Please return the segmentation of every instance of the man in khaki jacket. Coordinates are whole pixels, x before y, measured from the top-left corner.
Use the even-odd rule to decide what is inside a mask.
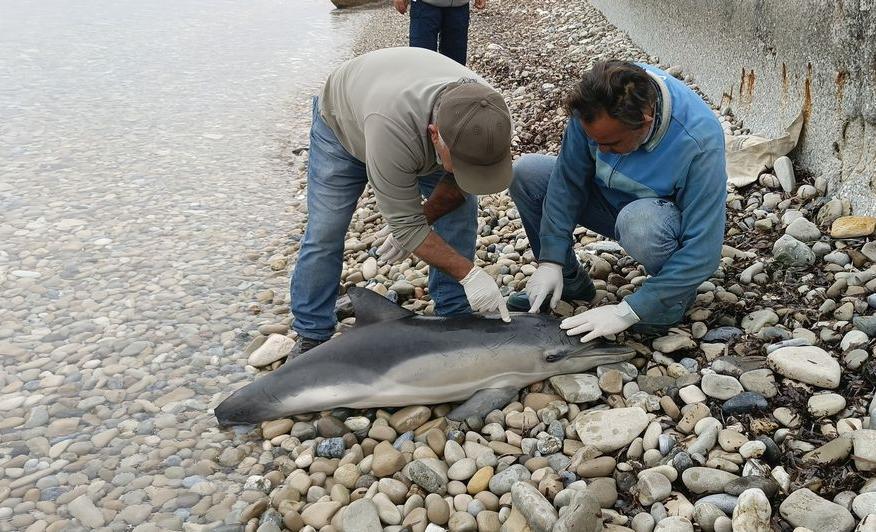
[[[331,337],[335,327],[334,305],[338,292],[346,231],[366,183],[370,183],[379,208],[388,225],[388,237],[377,252],[385,262],[400,261],[412,253],[432,266],[429,276],[429,290],[438,315],[499,311],[507,322],[509,313],[494,278],[473,263],[477,227],[477,194],[495,193],[507,188],[512,176],[510,145],[512,129],[509,111],[501,95],[471,70],[435,52],[417,48],[389,48],[368,53],[346,62],[330,75],[319,98],[314,99],[308,170],[308,221],[291,281],[292,326],[299,336],[296,352],[305,352]]]

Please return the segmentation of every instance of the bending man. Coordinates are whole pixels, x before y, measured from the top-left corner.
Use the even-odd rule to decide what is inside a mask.
[[[477,225],[477,194],[495,193],[507,188],[512,176],[510,146],[512,131],[510,115],[502,96],[472,71],[440,54],[420,48],[391,48],[372,52],[347,61],[330,75],[319,98],[314,99],[309,158],[307,198],[308,221],[291,282],[292,327],[300,336],[293,355],[307,351],[331,337],[337,322],[334,313],[342,266],[345,235],[365,183],[371,184],[378,206],[391,231],[378,252],[385,261],[399,261],[413,253],[430,265],[429,288],[438,315],[499,311],[507,322],[509,313],[494,278],[473,264]]]
[[[643,265],[650,277],[641,288],[618,304],[596,307],[562,321],[569,334],[584,334],[582,342],[633,328],[644,333],[661,333],[680,320],[695,298],[697,286],[713,274],[719,263],[725,224],[726,177],[723,130],[711,109],[687,86],[657,68],[618,61],[600,62],[586,73],[567,99],[568,121],[558,156],[528,154],[515,163],[510,193],[517,206],[539,266],[528,282],[527,292],[509,297],[509,309],[535,312],[555,306],[561,298],[591,300],[595,294],[594,286],[573,252],[572,232],[578,224],[619,242],[627,253]]]

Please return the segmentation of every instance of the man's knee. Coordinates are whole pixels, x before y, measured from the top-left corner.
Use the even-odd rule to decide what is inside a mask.
[[[644,265],[649,274],[657,274],[671,254],[678,249],[681,226],[681,215],[676,205],[668,200],[648,198],[633,201],[622,209],[618,215],[615,225],[615,232],[621,245],[629,255]]]
[[[548,163],[544,155],[536,154],[525,154],[514,163],[512,169],[512,181],[508,191],[515,203],[536,197],[543,197],[552,166],[552,162]]]

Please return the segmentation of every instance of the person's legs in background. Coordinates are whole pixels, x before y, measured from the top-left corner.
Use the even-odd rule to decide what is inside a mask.
[[[441,26],[439,38],[439,52],[461,64],[465,65],[467,61],[467,46],[470,16],[470,7],[468,2],[462,6],[441,8],[442,12]]]
[[[426,3],[421,0],[413,0],[410,5],[409,46],[424,48],[434,51],[438,51],[438,40],[441,29],[442,17],[442,8],[436,7]]]

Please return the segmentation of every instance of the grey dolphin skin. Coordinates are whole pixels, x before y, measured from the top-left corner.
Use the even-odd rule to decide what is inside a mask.
[[[333,339],[287,362],[281,367],[234,392],[214,409],[217,420],[224,426],[253,423],[340,407],[357,409],[444,403],[469,400],[448,415],[452,419],[461,420],[473,414],[485,415],[488,411],[506,404],[523,387],[555,375],[586,371],[599,365],[629,360],[635,354],[631,348],[605,342],[580,343],[579,338],[567,336],[559,327],[559,320],[544,314],[512,313],[511,323],[504,323],[501,319],[474,315],[447,318],[418,316],[368,289],[352,288],[348,291],[356,314],[356,326]]]

